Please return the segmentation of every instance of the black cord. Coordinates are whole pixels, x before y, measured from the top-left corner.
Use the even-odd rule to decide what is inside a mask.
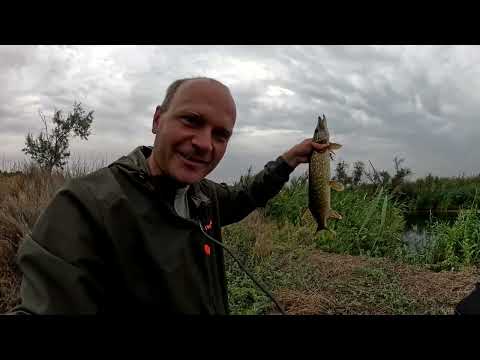
[[[207,238],[216,244],[220,245],[223,248],[228,252],[237,263],[240,267],[250,278],[275,304],[281,313],[282,315],[286,315],[285,311],[282,308],[278,303],[271,293],[262,286],[247,270],[236,257],[232,252],[230,249],[223,244],[206,233],[203,229],[201,225],[202,224],[199,224],[202,232]]]

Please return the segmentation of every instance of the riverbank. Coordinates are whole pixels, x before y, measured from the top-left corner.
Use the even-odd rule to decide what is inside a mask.
[[[261,283],[272,293],[288,314],[296,315],[345,314],[384,315],[421,314],[453,314],[455,306],[474,289],[475,283],[480,281],[480,271],[476,266],[444,267],[435,267],[430,264],[408,263],[401,257],[394,259],[388,257],[344,254],[319,249],[313,229],[287,223],[283,225],[270,221],[258,212],[254,212],[241,222],[227,227],[224,232],[225,242],[234,252]],[[234,314],[268,314],[277,312],[270,299],[262,293],[234,262],[227,255],[226,265],[231,307]]]
[[[473,267],[454,272],[448,271],[434,272],[420,266],[415,266],[399,263],[383,258],[375,259],[362,256],[354,256],[328,253],[320,251],[313,251],[309,257],[309,261],[316,267],[317,280],[311,288],[305,288],[301,290],[283,289],[276,290],[275,294],[287,313],[292,315],[351,314],[381,315],[424,314],[453,314],[456,304],[474,289],[475,283],[479,281],[479,268]]]
[[[342,214],[344,220],[328,223],[338,233],[335,238],[326,233],[314,233],[317,225],[305,207],[308,203],[306,178],[294,181],[262,209],[254,212],[240,222],[223,228],[225,242],[248,268],[279,300],[290,314],[450,314],[457,303],[472,290],[479,277],[478,269],[470,265],[479,263],[479,219],[470,212],[464,213],[453,226],[437,226],[432,231],[434,240],[424,253],[409,254],[402,241],[405,223],[401,207],[389,194],[380,189],[373,195],[351,190],[332,194],[333,207]],[[0,312],[6,311],[18,301],[19,275],[14,265],[14,256],[21,238],[30,231],[35,221],[64,179],[61,175],[49,177],[33,170],[26,176],[14,176],[0,180],[0,308]],[[226,253],[226,267],[232,314],[264,314],[272,311],[272,304]]]

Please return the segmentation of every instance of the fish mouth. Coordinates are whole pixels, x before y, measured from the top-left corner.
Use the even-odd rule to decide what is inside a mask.
[[[319,130],[320,129],[316,128],[314,134],[313,140],[317,143],[324,144],[328,143],[329,139],[329,135],[327,130],[323,129]]]
[[[323,117],[319,116],[318,118],[317,127],[318,131],[326,131],[327,129],[327,125],[325,116],[323,114]]]
[[[327,143],[329,139],[329,133],[327,128],[326,119],[324,115],[323,116],[323,117],[319,116],[318,118],[317,127],[315,128],[314,137],[314,141],[318,143]]]
[[[325,127],[326,125],[326,119],[325,115],[321,116],[318,116],[318,126],[321,127]]]

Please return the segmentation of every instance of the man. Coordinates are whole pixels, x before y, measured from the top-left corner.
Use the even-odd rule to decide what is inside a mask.
[[[455,315],[480,315],[480,282],[475,284],[475,288],[457,304],[454,311]]]
[[[18,263],[23,275],[21,290],[21,303],[13,312],[33,314],[162,313],[206,314],[228,314],[228,308],[223,249],[208,238],[204,233],[221,242],[221,227],[241,220],[256,208],[262,206],[280,190],[298,164],[307,162],[312,151],[325,151],[327,145],[314,144],[311,139],[306,139],[266,165],[248,188],[234,187],[215,183],[205,178],[222,159],[233,131],[236,118],[236,105],[228,88],[216,80],[207,78],[192,78],[175,81],[168,89],[164,102],[155,110],[152,131],[155,135],[154,147],[141,146],[107,167],[81,178],[71,180],[58,192],[35,225],[31,236],[23,241],[18,254]]]

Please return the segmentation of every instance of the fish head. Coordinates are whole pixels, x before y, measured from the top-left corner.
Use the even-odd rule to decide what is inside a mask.
[[[329,140],[329,134],[327,126],[327,122],[324,114],[323,117],[319,116],[318,119],[317,127],[315,129],[313,140],[318,143],[327,143]]]

